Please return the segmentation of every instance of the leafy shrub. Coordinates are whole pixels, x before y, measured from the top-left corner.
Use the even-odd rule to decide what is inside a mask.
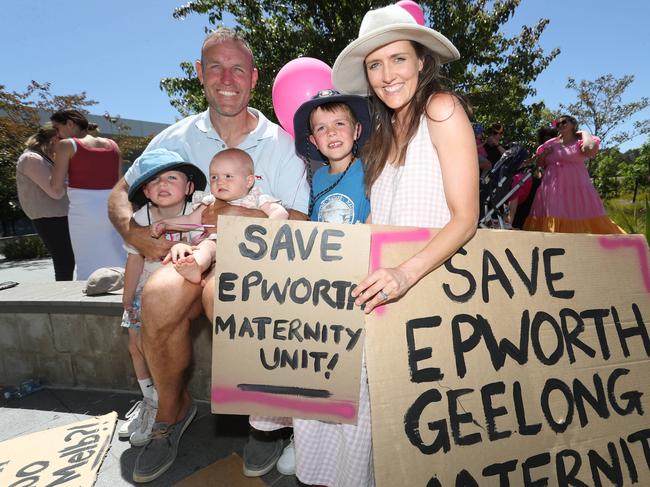
[[[22,237],[6,244],[2,252],[7,260],[12,260],[38,258],[45,257],[49,255],[45,246],[40,237],[34,235]]]

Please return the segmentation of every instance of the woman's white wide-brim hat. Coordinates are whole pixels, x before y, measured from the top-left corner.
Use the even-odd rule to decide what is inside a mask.
[[[434,30],[418,24],[408,11],[398,5],[390,5],[385,7],[368,11],[365,15],[360,26],[358,38],[349,44],[339,55],[334,64],[332,72],[332,80],[334,85],[339,92],[365,96],[369,90],[365,75],[364,60],[372,52],[380,47],[393,42],[403,40],[409,40],[417,42],[430,49],[438,55],[441,63],[451,62],[460,58],[460,54],[456,48],[445,36]]]

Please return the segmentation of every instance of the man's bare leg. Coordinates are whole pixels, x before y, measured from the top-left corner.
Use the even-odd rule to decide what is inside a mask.
[[[170,264],[157,271],[148,279],[143,292],[142,303],[142,327],[145,355],[159,395],[158,403],[157,422],[175,423],[183,417],[189,405],[190,399],[184,379],[184,373],[191,361],[192,347],[190,333],[190,321],[201,314],[201,285],[188,282]]]
[[[261,476],[269,472],[275,465],[283,452],[284,444],[280,432],[263,432],[251,429],[248,440],[244,448],[244,462],[243,469],[244,475],[251,477],[256,477]],[[203,307],[206,315],[212,324],[214,320],[215,278],[215,269],[213,268],[209,275],[205,279],[205,285],[203,289],[202,297]]]
[[[202,299],[203,309],[207,317],[211,323],[214,321],[214,310],[215,288],[215,269],[213,268],[210,272],[205,278],[205,285],[203,289],[202,295]]]

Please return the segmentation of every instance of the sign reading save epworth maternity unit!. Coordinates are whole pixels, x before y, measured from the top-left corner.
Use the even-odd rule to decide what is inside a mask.
[[[352,303],[351,290],[367,274],[370,227],[359,225],[318,225],[310,223],[247,218],[219,217],[216,269],[215,321],[213,325],[212,412],[317,418],[346,423],[356,423],[364,323],[363,312]]]
[[[647,329],[650,316],[650,275],[647,246],[642,236],[595,236],[482,230],[445,265],[425,278],[398,303],[391,303],[366,319],[366,346],[371,398],[375,468],[378,486],[571,486],[650,485],[650,340]],[[391,266],[411,255],[430,238],[429,231],[373,227],[372,266]]]

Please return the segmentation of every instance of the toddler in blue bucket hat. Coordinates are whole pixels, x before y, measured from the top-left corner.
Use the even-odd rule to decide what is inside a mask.
[[[177,153],[164,149],[155,149],[140,156],[134,163],[132,169],[136,175],[136,179],[129,189],[128,197],[131,202],[140,207],[134,214],[133,218],[138,225],[146,226],[163,219],[187,214],[193,211],[190,202],[194,190],[203,190],[206,185],[206,177],[198,167],[186,161]],[[146,281],[151,274],[162,265],[160,261],[147,259],[134,248],[125,243],[128,254],[125,270],[123,297],[124,314],[121,325],[129,330],[129,350],[134,368],[143,396],[126,415],[127,419],[118,430],[118,435],[123,438],[128,437],[134,446],[141,446],[149,441],[157,410],[157,396],[143,352],[140,328],[140,303],[142,290]],[[191,242],[203,233],[198,230],[166,234],[167,239]]]

